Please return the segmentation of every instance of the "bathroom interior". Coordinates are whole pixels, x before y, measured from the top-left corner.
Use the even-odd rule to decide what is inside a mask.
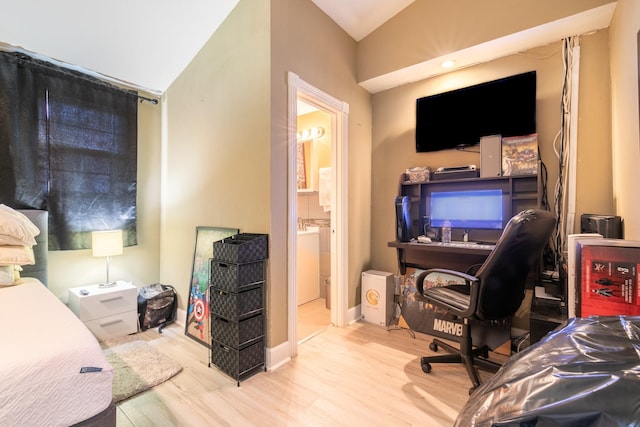
[[[329,114],[299,100],[297,121],[298,141],[297,172],[297,209],[298,225],[297,248],[297,285],[298,305],[297,320],[298,342],[302,343],[320,333],[331,324],[330,307],[331,265],[331,148],[332,141],[331,128],[331,118]]]

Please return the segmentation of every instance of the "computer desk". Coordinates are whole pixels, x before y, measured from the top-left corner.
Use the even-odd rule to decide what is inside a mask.
[[[465,272],[474,265],[482,264],[493,249],[494,245],[455,246],[456,242],[452,244],[443,244],[439,242],[427,243],[393,241],[388,243],[388,247],[396,248],[401,275],[405,275],[407,267],[413,267],[421,269],[442,268]],[[460,336],[436,329],[436,321],[450,320],[445,313],[435,312],[433,308],[418,308],[414,305],[407,306],[405,311],[405,306],[399,301],[404,319],[411,330],[442,337],[456,341],[460,341]],[[494,323],[474,328],[474,343],[486,344],[493,349],[498,348],[510,339],[510,322]],[[418,292],[414,290],[410,292]]]
[[[399,268],[401,275],[406,274],[407,267],[411,267],[423,269],[434,268],[445,268],[464,272],[470,267],[477,264],[482,264],[493,249],[493,245],[479,244],[460,245],[461,242],[452,242],[452,244],[443,244],[439,242],[430,243],[408,242],[392,241],[388,243],[388,247],[396,248]]]

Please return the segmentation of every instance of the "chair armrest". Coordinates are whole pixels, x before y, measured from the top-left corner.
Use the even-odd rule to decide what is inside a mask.
[[[424,280],[429,274],[436,273],[442,273],[447,274],[464,279],[465,283],[469,288],[469,306],[462,310],[459,308],[442,301],[440,302],[449,310],[458,316],[463,317],[467,317],[472,316],[475,312],[478,300],[479,286],[479,279],[476,277],[459,271],[446,269],[435,268],[433,269],[425,270],[424,272],[420,273],[416,279],[416,287],[421,297],[426,300],[430,300],[430,298],[425,297],[423,284]]]
[[[423,286],[424,278],[430,274],[435,273],[442,273],[451,275],[457,277],[462,278],[468,286],[472,286],[473,283],[477,283],[479,279],[476,277],[459,271],[446,269],[436,268],[426,270],[419,274],[416,280],[416,287],[421,296],[423,293]]]
[[[469,284],[473,282],[477,282],[479,279],[476,277],[459,271],[447,269],[436,268],[426,270],[418,276],[417,281],[424,280],[424,277],[432,273],[442,273],[447,274],[458,277],[463,279]]]

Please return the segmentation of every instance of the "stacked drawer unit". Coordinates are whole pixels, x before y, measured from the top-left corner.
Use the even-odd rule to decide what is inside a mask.
[[[211,261],[210,294],[211,332],[211,363],[238,382],[256,373],[265,368],[265,285],[266,263],[268,256],[267,234],[242,233],[213,243],[213,257]]]

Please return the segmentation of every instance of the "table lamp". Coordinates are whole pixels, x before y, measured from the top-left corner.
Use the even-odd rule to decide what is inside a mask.
[[[109,269],[110,257],[116,255],[121,255],[123,252],[123,235],[122,230],[109,230],[105,231],[96,231],[92,232],[92,255],[95,257],[106,257],[106,283],[102,286],[107,286],[110,284],[109,277]]]

